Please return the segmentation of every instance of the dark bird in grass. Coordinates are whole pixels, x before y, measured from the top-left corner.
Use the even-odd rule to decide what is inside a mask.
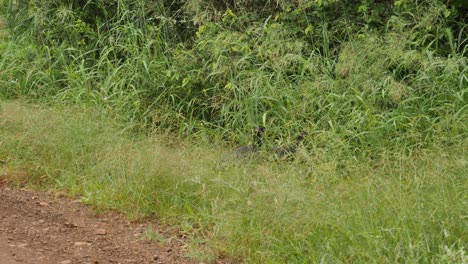
[[[280,158],[289,157],[293,155],[297,152],[298,147],[300,146],[307,135],[307,132],[303,131],[296,138],[295,142],[291,144],[284,145],[278,146],[274,146],[272,147],[272,151],[276,156]]]
[[[256,128],[255,133],[253,137],[253,142],[249,144],[237,147],[237,148],[233,150],[233,153],[237,156],[241,157],[246,156],[248,156],[254,153],[258,152],[262,145],[262,135],[265,130],[265,127],[261,126],[260,126]]]

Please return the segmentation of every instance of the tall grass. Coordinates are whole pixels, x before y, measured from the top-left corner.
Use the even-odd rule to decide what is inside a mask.
[[[147,1],[129,1],[117,0],[99,4],[87,4],[46,1],[27,3],[3,0],[4,12],[14,33],[12,41],[2,47],[1,68],[2,95],[9,98],[26,97],[57,103],[100,106],[121,114],[129,120],[137,120],[141,125],[178,132],[182,135],[221,135],[229,141],[245,141],[252,127],[262,123],[268,127],[269,139],[285,139],[303,130],[328,134],[348,152],[359,155],[369,152],[369,146],[392,146],[399,152],[408,152],[440,139],[457,142],[458,138],[466,136],[467,111],[466,106],[467,69],[466,48],[468,27],[462,22],[456,23],[457,10],[440,2],[396,4],[392,6],[372,1],[354,8],[335,1],[322,1],[290,5],[281,1],[275,6],[269,1],[258,3],[263,9],[251,9],[248,2],[212,6],[204,11],[199,8],[205,1],[183,5],[152,5]],[[376,15],[382,16],[386,23],[378,22]],[[186,19],[192,19],[196,26],[190,26]],[[349,27],[353,20],[357,23],[355,27]]]
[[[178,226],[190,239],[192,257],[207,261],[213,260],[220,255],[240,257],[247,263],[296,263],[387,262],[428,263],[461,263],[466,260],[467,225],[465,211],[468,166],[466,138],[458,148],[440,148],[436,146],[409,156],[395,156],[385,149],[381,149],[383,158],[377,162],[338,158],[324,149],[318,149],[294,163],[274,163],[258,160],[231,160],[222,154],[226,151],[213,145],[204,147],[168,145],[171,139],[155,135],[151,137],[136,136],[98,111],[69,108],[58,111],[48,108],[5,102],[1,104],[0,123],[0,158],[7,162],[6,175],[13,177],[17,169],[26,171],[24,178],[12,178],[19,181],[44,184],[48,188],[62,189],[81,196],[82,201],[101,208],[122,211],[134,217],[156,216],[166,222]]]
[[[6,15],[14,32],[19,32],[10,43],[2,48],[2,78],[3,86],[2,95],[11,98],[26,96],[52,103],[79,104],[111,108],[131,120],[138,119],[144,121],[144,114],[148,106],[144,98],[159,81],[157,72],[162,72],[167,62],[164,52],[163,26],[146,25],[134,20],[142,16],[143,10],[136,3],[128,6],[121,2],[115,10],[106,10],[116,17],[102,17],[110,20],[103,23],[93,25],[85,21],[86,16],[73,9],[71,5],[50,2],[19,4],[12,1],[3,1],[3,6],[7,5],[12,9]]]

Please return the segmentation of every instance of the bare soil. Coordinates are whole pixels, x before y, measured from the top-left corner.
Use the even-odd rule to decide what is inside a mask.
[[[106,263],[195,263],[185,256],[183,237],[169,227],[148,222],[129,222],[124,216],[113,213],[107,213],[99,215],[91,208],[82,204],[77,200],[66,196],[23,189],[14,188],[9,184],[0,182],[0,264],[15,264],[19,263],[42,264],[56,263],[60,264],[89,263],[97,264]],[[159,243],[145,239],[145,234],[148,230],[150,224],[153,232],[158,232],[167,239]]]

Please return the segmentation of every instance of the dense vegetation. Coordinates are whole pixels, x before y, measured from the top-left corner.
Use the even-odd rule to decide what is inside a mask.
[[[467,241],[467,226],[463,208],[466,203],[468,132],[468,30],[466,1],[354,0],[261,0],[255,1],[177,0],[167,1],[133,0],[89,1],[45,0],[39,1],[1,0],[0,43],[0,100],[22,99],[62,108],[62,115],[53,110],[32,111],[14,104],[5,104],[0,121],[0,156],[19,167],[33,168],[32,178],[83,195],[88,202],[139,216],[157,214],[173,224],[179,224],[192,236],[198,249],[213,250],[213,255],[225,254],[256,262],[427,262],[466,261],[463,251]],[[235,160],[222,165],[214,145],[199,147],[208,141],[226,145],[250,140],[252,128],[261,124],[267,127],[262,159],[241,161],[245,166],[238,167]],[[307,131],[308,135],[295,161],[273,161],[267,150],[276,141],[288,141],[301,131]],[[155,145],[140,135],[153,133],[179,136],[174,146]],[[185,138],[190,142],[188,147],[178,146]],[[161,159],[155,165],[149,156]],[[46,130],[57,137],[43,136]]]

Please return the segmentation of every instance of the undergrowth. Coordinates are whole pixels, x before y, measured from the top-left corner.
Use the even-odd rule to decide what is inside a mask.
[[[7,98],[25,97],[53,104],[91,105],[109,109],[132,122],[137,121],[143,129],[156,128],[163,132],[170,131],[184,136],[195,135],[222,138],[229,143],[248,141],[251,128],[260,124],[266,125],[270,143],[275,139],[285,140],[303,130],[314,134],[318,131],[331,135],[343,151],[356,155],[371,155],[375,147],[388,146],[401,153],[407,153],[438,140],[456,143],[459,138],[467,136],[467,30],[464,9],[453,3],[398,1],[392,4],[386,1],[364,1],[358,4],[354,1],[300,1],[296,3],[265,1],[216,4],[208,0],[157,4],[150,1],[115,0],[106,2],[69,3],[65,1],[22,2],[2,0],[3,12],[13,33],[1,47],[0,73],[1,95]]]

